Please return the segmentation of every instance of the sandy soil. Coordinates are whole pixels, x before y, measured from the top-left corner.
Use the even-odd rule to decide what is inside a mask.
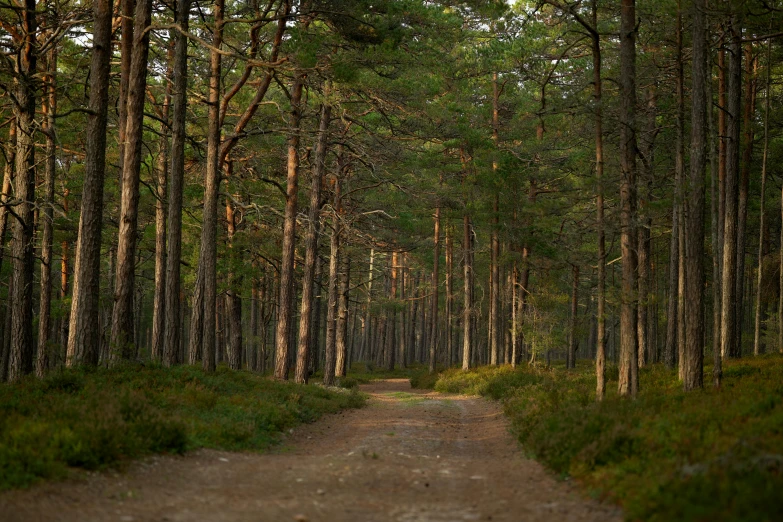
[[[133,464],[125,473],[92,473],[83,478],[43,484],[28,490],[0,494],[0,520],[5,522],[62,521],[356,521],[367,522],[470,521],[622,521],[619,509],[584,499],[572,485],[555,480],[537,463],[525,458],[511,435],[498,405],[482,399],[411,390],[407,380],[385,380],[361,387],[371,398],[368,407],[328,417],[294,431],[276,452],[262,455],[201,450],[182,457],[153,457]]]

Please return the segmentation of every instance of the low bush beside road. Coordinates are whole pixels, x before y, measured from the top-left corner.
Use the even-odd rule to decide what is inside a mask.
[[[264,450],[279,440],[280,433],[300,423],[312,422],[324,414],[362,406],[366,399],[355,391],[340,393],[317,386],[275,381],[253,373],[219,368],[213,375],[191,366],[168,368],[157,366],[128,365],[109,369],[59,371],[42,380],[29,379],[17,384],[0,384],[0,490],[26,486],[39,479],[65,476],[69,468],[100,469],[151,453],[180,453],[201,447],[229,450]]]
[[[454,369],[443,372],[434,382],[425,383],[439,391],[483,395],[501,401],[524,451],[564,478],[574,479],[595,496],[621,503],[629,520],[750,521],[783,520],[783,367],[780,355],[770,355],[729,361],[725,364],[723,386],[717,391],[708,384],[703,391],[683,393],[675,371],[655,364],[640,371],[640,392],[637,399],[623,399],[616,395],[616,369],[609,368],[606,400],[596,403],[594,370],[589,361],[583,361],[576,370],[523,366],[515,370],[507,366],[464,371]],[[712,370],[708,366],[704,375],[708,381]]]

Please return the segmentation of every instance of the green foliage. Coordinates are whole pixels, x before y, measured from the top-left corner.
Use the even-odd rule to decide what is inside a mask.
[[[481,368],[467,372],[452,369],[440,375],[435,385],[435,390],[485,395],[502,401],[518,438],[526,450],[561,476],[571,476],[596,495],[622,504],[629,520],[715,520],[780,520],[783,515],[783,407],[783,359],[777,355],[727,362],[722,390],[707,389],[687,394],[681,391],[675,372],[658,366],[644,368],[640,375],[640,396],[635,400],[620,399],[610,384],[606,400],[596,403],[594,372],[588,362],[574,371],[525,367],[513,370],[509,367]]]
[[[125,366],[113,369],[60,371],[43,380],[30,379],[18,384],[0,386],[0,490],[26,486],[41,478],[63,477],[70,466],[92,470],[117,465],[132,458],[151,453],[180,453],[201,447],[235,450],[263,450],[276,442],[281,431],[300,423],[314,421],[323,414],[363,405],[365,398],[356,392],[336,393],[317,386],[276,382],[251,373],[230,371],[224,368],[211,375],[193,367],[164,368],[155,366]]]

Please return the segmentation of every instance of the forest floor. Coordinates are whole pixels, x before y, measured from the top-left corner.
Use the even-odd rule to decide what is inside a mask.
[[[568,482],[558,481],[538,463],[525,458],[510,431],[500,405],[482,398],[411,389],[407,379],[391,379],[360,386],[371,397],[366,408],[329,415],[292,431],[281,446],[266,454],[198,450],[183,456],[154,456],[134,463],[124,472],[87,473],[65,481],[40,483],[30,489],[0,493],[0,512],[5,522],[28,521],[287,521],[400,521],[519,520],[620,521],[623,515],[617,507],[582,498],[579,489]]]

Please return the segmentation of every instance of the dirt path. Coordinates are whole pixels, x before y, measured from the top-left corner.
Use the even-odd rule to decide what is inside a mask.
[[[83,480],[44,484],[29,491],[0,494],[0,519],[6,522],[59,521],[309,521],[313,522],[350,521],[363,522],[386,521],[610,521],[623,519],[618,509],[582,499],[572,486],[555,480],[537,463],[523,458],[497,405],[475,397],[452,396],[411,390],[407,380],[388,380],[361,387],[372,397],[367,408],[328,417],[294,432],[276,453],[263,455],[230,453],[202,450],[183,457],[154,457],[138,463],[122,474],[94,474]]]

